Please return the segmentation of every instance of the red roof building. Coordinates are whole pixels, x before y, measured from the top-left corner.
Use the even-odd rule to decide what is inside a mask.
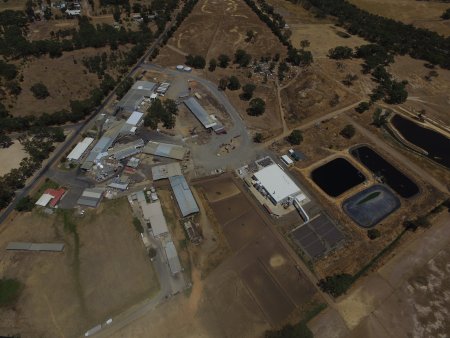
[[[66,190],[62,188],[58,188],[60,189],[47,189],[44,193],[44,194],[48,194],[54,197],[53,198],[49,203],[49,206],[53,208],[57,205],[66,192]]]

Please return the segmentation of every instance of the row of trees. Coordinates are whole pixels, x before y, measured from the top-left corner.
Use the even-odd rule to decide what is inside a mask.
[[[402,23],[398,21],[369,13],[344,0],[304,0],[303,2],[313,6],[324,13],[337,17],[342,25],[346,27],[349,33],[358,35],[372,42],[380,45],[392,52],[402,54],[409,54],[412,58],[422,59],[450,70],[450,38],[446,38],[434,32]],[[296,0],[289,1],[296,3]]]

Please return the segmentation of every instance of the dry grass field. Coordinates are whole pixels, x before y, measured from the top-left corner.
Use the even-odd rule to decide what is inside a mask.
[[[79,246],[76,245],[72,235],[64,231],[63,215],[46,215],[36,210],[30,213],[19,214],[3,224],[0,230],[0,247],[2,254],[0,261],[0,275],[17,278],[25,284],[24,290],[14,309],[0,309],[0,333],[5,334],[20,334],[24,337],[78,337],[88,329],[125,310],[136,303],[155,294],[159,288],[157,279],[139,236],[132,224],[132,213],[126,199],[103,202],[99,209],[90,211],[82,218],[72,216],[79,235]],[[9,241],[55,242],[65,242],[64,253],[46,253],[4,252],[6,246]]]
[[[350,3],[354,4],[360,8],[375,14],[383,16],[410,24],[420,28],[425,28],[436,32],[445,36],[450,36],[450,22],[442,20],[440,17],[443,12],[449,7],[447,3],[436,1],[397,0],[349,0]]]
[[[8,173],[13,169],[19,167],[21,160],[27,156],[27,154],[23,148],[19,141],[15,140],[11,146],[7,148],[0,148],[0,176],[4,175]]]

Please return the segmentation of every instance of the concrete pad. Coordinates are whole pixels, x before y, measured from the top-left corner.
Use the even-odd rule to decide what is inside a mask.
[[[350,294],[346,296],[336,304],[336,307],[349,329],[351,330],[357,327],[361,321],[377,308],[393,291],[392,287],[382,278],[377,274],[376,274],[362,280],[360,284],[355,287]]]
[[[309,322],[308,321],[308,326],[313,333],[315,338],[331,338],[329,337],[340,338],[347,337],[349,331],[345,323],[338,312],[338,311],[332,308],[328,308],[314,318]]]

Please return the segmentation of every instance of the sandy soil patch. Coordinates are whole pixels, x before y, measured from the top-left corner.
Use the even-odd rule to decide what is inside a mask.
[[[0,148],[0,176],[10,173],[11,169],[18,168],[20,165],[21,160],[28,156],[22,145],[16,140],[10,147],[6,148]]]

